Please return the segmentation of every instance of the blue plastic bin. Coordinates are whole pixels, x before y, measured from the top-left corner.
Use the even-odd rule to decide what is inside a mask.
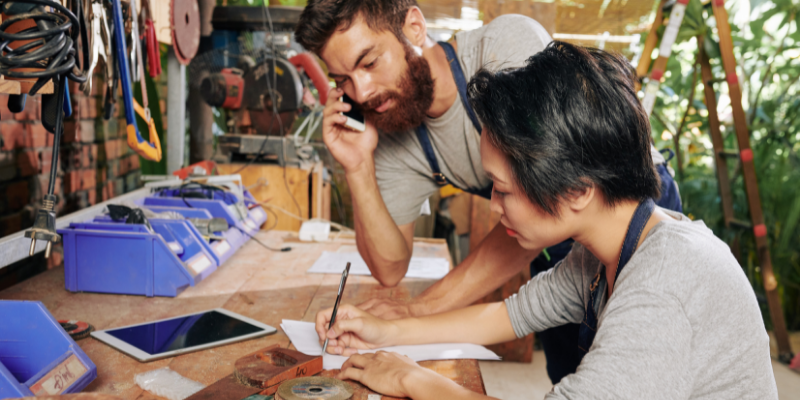
[[[0,399],[25,397],[37,395],[53,395],[79,392],[97,377],[96,366],[48,311],[40,301],[0,301],[0,313],[3,317],[3,322],[0,326]]]
[[[217,264],[220,266],[232,256],[249,238],[242,233],[236,226],[234,226],[223,232],[214,232],[224,240],[212,240],[209,245],[217,260]],[[179,213],[186,218],[192,218],[209,219],[214,218],[208,210],[201,208],[171,207],[167,206],[141,206],[157,213],[170,211]]]
[[[150,220],[154,232],[149,231],[144,225],[128,224],[104,220],[101,216],[98,222],[71,223],[68,228],[57,230],[63,239],[66,289],[75,292],[90,292],[174,297],[187,288],[200,282],[217,269],[218,263],[208,244],[188,220]]]

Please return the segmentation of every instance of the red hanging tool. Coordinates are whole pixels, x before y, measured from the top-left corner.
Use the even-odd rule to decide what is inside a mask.
[[[145,45],[147,50],[148,70],[151,77],[155,77],[160,75],[162,71],[161,60],[158,40],[157,42],[156,32],[153,21],[148,18],[145,22]]]
[[[150,0],[142,0],[142,11],[140,15],[143,22],[143,30],[142,34],[144,41],[143,45],[146,51],[149,75],[154,78],[160,75],[162,71],[160,53],[160,49],[156,34],[156,30],[152,19],[152,15],[150,5]]]

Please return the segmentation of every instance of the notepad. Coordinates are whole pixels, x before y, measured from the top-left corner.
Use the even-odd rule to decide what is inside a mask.
[[[309,273],[318,273],[341,274],[347,262],[351,263],[350,275],[371,275],[369,268],[361,256],[355,252],[331,252],[325,251],[307,271]],[[446,258],[436,257],[412,257],[410,261],[408,270],[405,276],[413,278],[442,279],[449,271],[449,263]]]
[[[448,343],[446,344],[435,344],[395,346],[369,350],[358,350],[361,354],[381,351],[396,352],[407,356],[415,361],[434,360],[462,359],[500,360],[500,357],[493,352],[482,346],[468,343]],[[319,342],[319,338],[316,332],[314,323],[289,320],[283,320],[281,327],[298,351],[307,355],[321,355],[322,347]],[[348,357],[328,354],[324,354],[323,359],[323,369],[340,369]]]

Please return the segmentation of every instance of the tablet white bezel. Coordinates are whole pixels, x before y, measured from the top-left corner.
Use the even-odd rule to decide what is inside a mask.
[[[230,311],[220,308],[216,308],[203,311],[137,324],[119,327],[111,328],[104,330],[92,332],[91,336],[100,341],[136,359],[141,362],[148,362],[215,347],[276,333],[277,329],[273,327],[252,319]],[[145,325],[211,312],[215,311],[250,324],[263,330],[255,332],[237,337],[214,342],[156,354],[150,354],[139,349],[107,333],[107,331],[116,330]]]

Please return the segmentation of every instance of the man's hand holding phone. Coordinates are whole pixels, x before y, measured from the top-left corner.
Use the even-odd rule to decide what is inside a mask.
[[[351,104],[340,100],[345,95],[343,90],[339,88],[333,88],[329,93],[326,106],[323,112],[323,123],[322,130],[323,140],[334,158],[342,165],[346,173],[351,173],[365,167],[372,167],[373,161],[373,153],[378,143],[378,133],[374,126],[365,120],[363,116]]]

